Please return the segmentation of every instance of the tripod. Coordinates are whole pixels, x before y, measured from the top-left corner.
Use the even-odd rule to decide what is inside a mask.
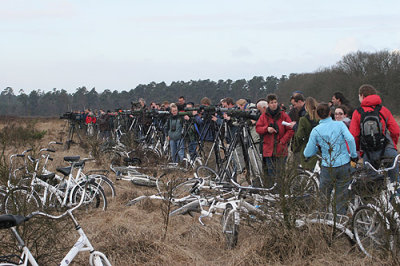
[[[70,149],[71,144],[75,143],[77,143],[73,141],[73,138],[76,131],[76,133],[77,137],[78,135],[79,143],[83,142],[82,141],[81,137],[79,133],[79,132],[76,127],[77,122],[73,120],[68,120],[69,127],[67,140],[66,143],[66,148],[67,150]]]

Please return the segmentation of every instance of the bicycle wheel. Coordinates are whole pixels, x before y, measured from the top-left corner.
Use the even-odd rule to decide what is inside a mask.
[[[6,197],[7,192],[1,188],[0,189],[0,210],[3,210],[3,206],[5,195]]]
[[[236,210],[233,210],[233,208],[231,204],[227,204],[225,209],[223,213],[222,220],[223,233],[224,233],[226,239],[226,243],[228,248],[233,248],[237,245],[239,225],[238,225],[235,217],[239,215]]]
[[[126,205],[126,206],[130,206],[134,205],[139,202],[149,197],[145,195],[143,195],[138,197],[137,197],[129,201]]]
[[[99,266],[111,266],[111,264],[108,259],[103,253],[96,251],[95,251],[93,255],[91,255],[89,259],[90,261],[90,265]]]
[[[174,188],[172,189],[172,193],[171,198],[176,200],[185,198],[185,197],[189,196],[193,193],[196,193],[196,189],[198,184],[200,184],[201,180],[197,179],[190,179],[192,180],[188,180],[178,185]]]
[[[33,191],[26,187],[18,187],[9,191],[6,195],[3,202],[3,209],[4,213],[16,215],[17,214],[25,216],[35,211],[39,211],[42,207],[41,201],[38,195]]]
[[[161,153],[157,149],[146,147],[141,151],[140,152],[140,156],[139,158],[146,163],[158,163],[161,157]]]
[[[87,187],[83,204],[87,210],[98,208],[102,209],[104,212],[107,208],[107,199],[103,189],[98,185],[95,183],[94,185],[91,181]],[[85,186],[85,182],[83,182],[78,185],[75,186],[72,191],[72,203],[75,204],[79,203]]]
[[[193,210],[194,211],[198,212],[200,209],[200,204],[199,200],[195,199],[195,200],[188,203],[178,208],[171,212],[170,212],[169,216],[171,217],[175,216],[180,215],[190,214]]]
[[[104,158],[112,164],[118,166],[122,166],[123,164],[123,159],[120,153],[116,150],[112,148],[108,148],[103,151],[102,152],[103,158]]]
[[[261,186],[262,188],[263,182],[262,178],[263,174],[263,171],[262,160],[259,155],[254,147],[250,147],[248,150],[248,155],[249,160],[248,164],[249,168],[249,173],[251,178],[251,182],[253,186]]]
[[[129,178],[134,185],[143,186],[152,187],[156,187],[156,180],[149,177],[139,177],[133,176]]]
[[[62,199],[64,199],[60,197],[60,200],[57,196],[56,193],[50,193],[47,203],[47,207],[54,209],[57,211],[62,211]],[[60,192],[64,192],[65,194],[65,188],[59,188]]]
[[[290,185],[290,191],[292,195],[302,195],[306,194],[313,195],[317,195],[319,190],[317,182],[315,181],[313,177],[307,174],[303,173],[302,173],[295,176]]]
[[[116,193],[115,188],[112,181],[106,176],[97,174],[93,174],[88,176],[88,179],[94,179],[94,180],[97,184],[101,186],[105,193],[108,198],[114,198],[116,197]]]
[[[387,251],[389,251],[393,241],[393,237],[391,236],[389,228],[389,224],[386,218],[379,213],[376,209],[369,206],[361,206],[355,211],[352,222],[354,236],[358,246],[363,253],[369,257],[376,257],[383,256],[387,255]]]
[[[215,181],[219,180],[219,176],[214,170],[207,166],[203,165],[200,166],[195,169],[195,174],[196,178],[199,178],[209,181],[217,182]]]

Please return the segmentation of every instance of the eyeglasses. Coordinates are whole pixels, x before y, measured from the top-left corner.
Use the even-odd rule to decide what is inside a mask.
[[[344,113],[342,112],[338,112],[340,113],[335,113],[335,115],[344,115]]]

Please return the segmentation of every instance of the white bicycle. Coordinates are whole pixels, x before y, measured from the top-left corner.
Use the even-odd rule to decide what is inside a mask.
[[[89,251],[89,264],[97,266],[104,265],[112,265],[104,254],[95,250],[81,227],[73,215],[73,211],[80,207],[86,197],[85,196],[81,196],[79,204],[58,216],[54,216],[49,214],[37,211],[32,213],[27,216],[15,215],[5,214],[7,215],[0,215],[0,229],[10,229],[14,237],[17,241],[21,251],[22,252],[20,256],[11,255],[9,256],[0,256],[0,265],[4,266],[7,265],[31,265],[35,266],[39,265],[29,249],[25,244],[18,232],[16,228],[19,225],[29,220],[34,216],[41,215],[53,219],[59,219],[67,215],[70,217],[80,237],[75,243],[67,254],[59,264],[65,266],[71,263],[78,253]],[[17,258],[18,262],[10,261],[8,260],[12,258]],[[83,192],[83,195],[87,194],[86,185]]]

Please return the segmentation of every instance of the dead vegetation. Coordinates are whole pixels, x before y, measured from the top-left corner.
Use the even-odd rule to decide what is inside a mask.
[[[184,216],[173,217],[167,222],[165,218],[166,205],[158,201],[145,200],[134,206],[126,207],[125,204],[131,199],[140,195],[154,194],[155,189],[138,187],[126,181],[118,181],[111,175],[117,190],[117,198],[109,201],[107,212],[95,211],[88,213],[81,212],[78,216],[79,221],[96,249],[105,253],[113,265],[268,265],[371,265],[394,264],[390,256],[383,261],[372,261],[364,257],[362,253],[345,238],[331,239],[330,229],[315,225],[307,226],[300,229],[289,229],[281,222],[272,222],[261,224],[243,224],[240,228],[238,246],[234,249],[228,249],[225,244],[225,238],[221,231],[219,216],[203,219],[207,226],[201,226],[196,217]],[[38,226],[37,221],[44,218],[37,218],[27,223],[26,228],[33,235],[42,237],[34,254],[44,254],[38,259],[43,264],[54,264],[62,258],[78,237],[70,224],[64,221],[46,226]],[[34,140],[31,144],[37,147],[44,146],[51,140],[60,140],[60,131],[65,130],[63,121],[56,119],[38,120],[34,125],[38,131],[46,131],[43,138]],[[53,168],[64,165],[62,158],[68,155],[80,155],[88,158],[88,149],[74,144],[68,152],[60,148],[54,157]],[[3,241],[0,247],[0,255],[8,254],[11,244],[5,245],[9,232],[1,229],[0,237]],[[25,146],[17,147],[6,145],[5,154],[29,148]],[[88,265],[86,258],[79,255],[75,265]],[[57,230],[63,228],[68,229],[70,234],[57,234]],[[167,174],[179,177],[180,173],[172,172]],[[17,120],[21,125],[31,120]],[[88,168],[98,168],[99,166],[88,164]],[[109,165],[105,164],[100,167],[107,169]]]

